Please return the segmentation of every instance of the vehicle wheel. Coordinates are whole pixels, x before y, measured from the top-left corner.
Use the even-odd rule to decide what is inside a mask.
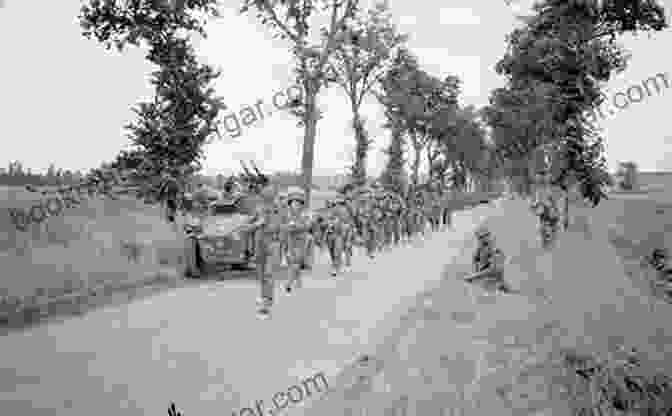
[[[199,278],[202,274],[202,263],[199,254],[199,248],[197,240],[194,238],[189,238],[186,245],[185,252],[185,269],[184,273],[185,277]]]

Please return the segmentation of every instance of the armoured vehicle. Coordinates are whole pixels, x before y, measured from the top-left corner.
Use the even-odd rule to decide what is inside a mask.
[[[250,225],[255,217],[241,208],[243,196],[233,198],[224,198],[211,202],[208,207],[207,215],[200,218],[194,217],[192,223],[185,224],[186,241],[185,250],[186,266],[185,275],[192,277],[197,277],[211,266],[223,265],[229,268],[236,266],[251,267],[253,260],[254,250],[250,233],[254,232]]]

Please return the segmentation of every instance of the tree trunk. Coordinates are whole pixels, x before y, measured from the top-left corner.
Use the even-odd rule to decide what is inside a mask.
[[[436,153],[433,151],[430,144],[429,143],[427,147],[427,151],[428,169],[429,177],[431,180],[436,172],[433,171],[433,166],[435,161],[437,157]]]
[[[314,152],[316,135],[317,117],[316,98],[317,90],[312,87],[311,83],[307,81],[304,84],[306,92],[306,103],[305,129],[303,147],[302,163],[303,183],[306,200],[306,208],[310,208],[312,188],[314,156]]]
[[[412,169],[412,182],[414,186],[417,186],[419,182],[419,170],[421,154],[422,148],[415,135],[413,135],[414,159]]]
[[[353,104],[352,108],[353,114],[353,124],[355,135],[355,140],[356,144],[355,149],[355,164],[353,168],[353,179],[358,182],[363,183],[366,179],[367,176],[366,171],[366,162],[369,144],[364,127],[359,115],[358,110]]]
[[[570,203],[569,196],[569,188],[565,193],[565,203],[564,224],[564,231],[568,230],[569,222],[569,201]]]

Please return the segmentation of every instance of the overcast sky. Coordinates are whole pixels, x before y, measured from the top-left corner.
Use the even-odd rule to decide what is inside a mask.
[[[3,147],[0,157],[0,167],[6,167],[10,160],[19,160],[34,170],[43,171],[53,161],[58,167],[85,170],[112,159],[128,142],[123,126],[135,117],[129,108],[152,95],[147,76],[154,69],[144,61],[144,51],[131,49],[119,54],[83,38],[76,19],[81,0],[0,0],[0,72],[0,107]],[[241,0],[223,0],[223,17],[208,25],[209,38],[199,42],[197,49],[205,61],[224,70],[215,88],[234,112],[263,99],[265,118],[243,129],[239,137],[214,142],[206,148],[205,173],[231,172],[238,169],[238,159],[253,159],[263,169],[299,169],[302,131],[291,116],[278,112],[268,116],[273,94],[292,85],[291,58],[287,42],[272,40],[268,29],[262,27],[249,16],[238,16],[236,10]],[[463,81],[463,104],[485,105],[491,90],[503,85],[503,79],[494,72],[494,64],[504,54],[505,37],[515,26],[514,11],[501,0],[415,0],[391,0],[392,11],[401,30],[411,35],[410,47],[419,57],[426,70],[438,76],[456,73]],[[609,162],[612,166],[619,160],[634,160],[645,170],[672,170],[672,153],[667,157],[667,150],[672,148],[672,135],[666,121],[672,102],[672,91],[664,90],[637,103],[619,104],[627,107],[610,114],[600,123],[605,129]],[[319,103],[326,112],[318,127],[315,174],[341,174],[351,158],[354,137],[348,123],[351,117],[346,97],[334,86],[319,97]],[[634,55],[625,73],[615,76],[606,87],[609,96],[627,89],[658,73],[668,72],[672,82],[672,33],[668,30],[651,38],[623,39],[623,43]],[[380,126],[384,120],[377,104],[370,99],[363,108],[369,131],[376,142],[369,164],[371,173],[379,173],[385,159],[380,151],[388,141],[386,133]],[[519,0],[519,12],[525,12],[527,0]],[[639,100],[636,87],[630,90],[634,101]],[[663,0],[669,16],[672,0]]]

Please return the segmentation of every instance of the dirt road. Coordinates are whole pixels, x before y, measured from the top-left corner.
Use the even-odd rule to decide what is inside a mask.
[[[231,414],[244,407],[253,407],[256,400],[270,401],[275,393],[283,391],[316,373],[323,372],[328,379],[361,354],[374,350],[387,334],[395,328],[417,294],[439,283],[444,265],[450,262],[476,225],[495,208],[482,206],[472,210],[456,213],[454,231],[435,234],[412,247],[395,249],[373,260],[357,255],[352,271],[337,278],[329,277],[326,256],[322,256],[301,290],[289,297],[279,295],[272,319],[260,322],[255,315],[255,298],[259,291],[253,280],[225,281],[163,293],[125,305],[100,309],[84,316],[10,335],[1,339],[0,372],[0,408],[3,414],[18,416],[64,415],[71,416],[106,414],[125,416],[163,414],[171,400],[188,416]]]

